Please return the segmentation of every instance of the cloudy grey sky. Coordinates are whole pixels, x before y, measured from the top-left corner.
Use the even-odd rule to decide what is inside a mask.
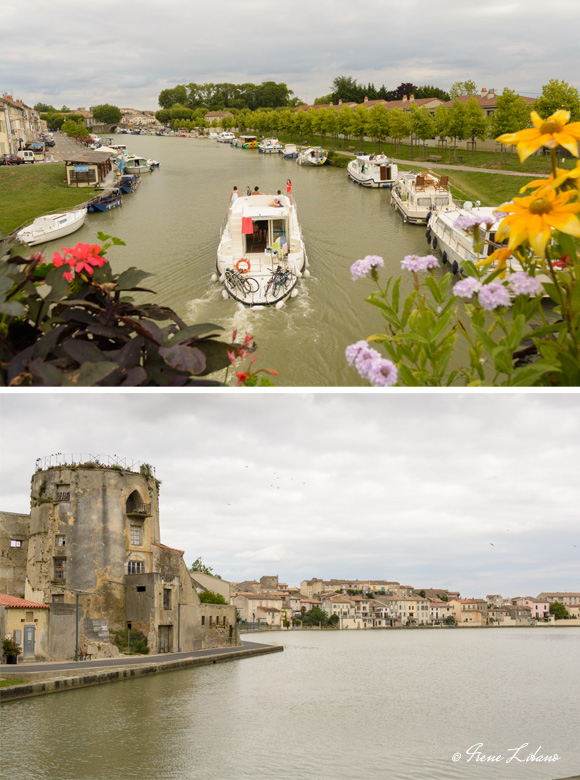
[[[577,64],[577,32],[580,26],[580,4],[575,0],[487,0],[484,4],[462,0],[366,0],[365,4],[342,0],[295,0],[290,5],[271,0],[222,0],[218,3],[196,0],[133,0],[80,3],[75,0],[33,0],[24,7],[16,0],[4,0],[0,33],[0,92],[5,90],[31,105],[39,101],[76,108],[106,102],[121,106],[156,109],[159,91],[179,83],[234,82],[273,80],[285,83],[306,102],[327,93],[335,75],[353,75],[359,82],[396,87],[403,81],[433,84],[448,89],[455,80],[473,79],[479,87],[501,89],[508,86],[533,97],[550,78],[564,79],[580,88],[580,74]]]
[[[0,397],[2,448],[2,511],[29,512],[29,485],[36,458],[59,451],[122,455],[153,463],[162,482],[160,501],[162,542],[185,550],[188,565],[198,556],[226,579],[237,581],[273,573],[292,585],[311,577],[389,578],[411,586],[458,588],[465,595],[536,595],[543,590],[580,590],[580,544],[578,464],[580,460],[580,397],[575,394],[376,394],[372,393],[256,394],[3,393]]]

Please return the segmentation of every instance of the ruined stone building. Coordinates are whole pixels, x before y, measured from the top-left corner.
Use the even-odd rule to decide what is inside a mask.
[[[83,462],[63,462],[64,455],[40,460],[31,482],[30,516],[0,513],[0,592],[25,598],[29,602],[49,605],[58,613],[74,610],[79,617],[79,644],[108,643],[110,631],[130,627],[140,629],[147,638],[151,652],[177,652],[237,643],[235,607],[201,603],[183,558],[183,551],[161,544],[159,513],[159,483],[146,463],[122,467],[112,459],[100,457]]]

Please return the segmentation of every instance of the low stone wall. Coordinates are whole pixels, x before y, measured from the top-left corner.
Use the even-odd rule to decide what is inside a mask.
[[[0,689],[0,702],[92,686],[176,670],[219,663],[283,651],[283,646],[264,646],[259,648],[238,649],[231,652],[179,659],[130,667],[120,667],[98,670],[83,675],[65,676],[63,672],[59,678],[40,680],[24,684],[20,684]],[[19,679],[19,676],[15,669],[14,677]]]

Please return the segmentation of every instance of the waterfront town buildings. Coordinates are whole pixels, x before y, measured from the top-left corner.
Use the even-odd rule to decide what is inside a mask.
[[[41,132],[47,128],[46,122],[40,119],[39,113],[18,99],[14,99],[11,95],[4,94],[0,99],[0,155],[16,153],[26,144],[37,140]]]
[[[235,608],[229,605],[201,604],[197,586],[183,560],[183,551],[164,545],[161,540],[158,496],[159,484],[150,465],[102,457],[81,462],[57,455],[39,460],[31,482],[30,515],[0,512],[0,635],[27,641],[27,657],[33,660],[74,658],[80,646],[91,646],[91,653],[97,657],[115,654],[109,633],[131,628],[142,631],[152,652],[174,652],[237,644]]]

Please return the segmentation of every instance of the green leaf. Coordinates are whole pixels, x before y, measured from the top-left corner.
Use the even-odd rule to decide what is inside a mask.
[[[102,352],[90,341],[79,339],[70,339],[64,342],[63,347],[65,354],[80,365],[88,363],[99,363],[106,359]]]
[[[400,287],[401,277],[399,276],[396,280],[393,286],[392,295],[392,306],[396,314],[398,315],[399,307],[400,292]]]
[[[223,327],[207,323],[201,323],[188,326],[167,337],[165,341],[165,346],[170,346],[183,343],[192,339],[197,339],[201,337],[206,337],[219,331],[224,331]]]
[[[16,301],[9,302],[4,302],[0,303],[0,314],[5,315],[12,317],[21,317],[26,314],[26,310],[24,306],[20,303]]]

